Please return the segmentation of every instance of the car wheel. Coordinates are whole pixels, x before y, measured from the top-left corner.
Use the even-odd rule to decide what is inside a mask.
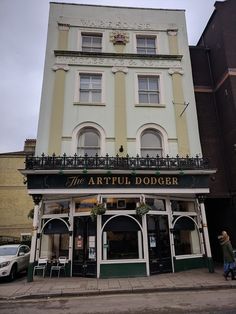
[[[15,264],[14,264],[11,269],[10,275],[9,276],[9,280],[12,281],[16,278],[17,269],[17,265]]]

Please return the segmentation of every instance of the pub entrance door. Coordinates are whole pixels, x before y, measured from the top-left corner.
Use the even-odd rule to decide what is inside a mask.
[[[147,215],[148,240],[149,254],[149,258],[150,274],[155,274],[159,273],[172,272],[171,254],[170,245],[169,232],[168,221],[168,217],[165,215]]]
[[[96,236],[96,222],[93,222],[90,216],[84,217],[74,217],[74,234],[73,259],[72,272],[73,276],[77,276],[96,277],[97,273],[97,259]]]

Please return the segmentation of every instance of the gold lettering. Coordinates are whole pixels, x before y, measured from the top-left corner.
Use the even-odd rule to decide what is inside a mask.
[[[126,185],[130,185],[131,183],[128,177],[125,177],[125,183]]]
[[[144,184],[147,185],[150,183],[150,178],[148,177],[144,177],[143,180]]]
[[[124,177],[118,177],[118,183],[119,185],[123,185],[124,183]]]
[[[66,187],[70,188],[71,187],[76,185],[77,183],[77,178],[79,177],[68,177],[66,184]]]
[[[88,185],[95,185],[95,183],[93,178],[92,176],[89,180]]]
[[[97,177],[97,184],[102,185],[103,184],[102,179],[102,177]]]
[[[172,180],[172,184],[174,185],[178,185],[178,178],[177,177],[173,177]]]
[[[164,180],[163,177],[159,177],[158,179],[158,183],[159,185],[163,185],[164,184]]]
[[[166,177],[166,185],[171,185],[172,183],[171,177]]]
[[[112,185],[115,185],[117,182],[117,177],[112,177]]]
[[[135,184],[141,184],[142,183],[142,179],[140,177],[136,177]]]
[[[109,185],[107,184],[109,184],[110,177],[104,177],[105,184]]]
[[[152,185],[156,185],[157,183],[157,178],[155,177],[151,177],[151,181],[150,184]]]

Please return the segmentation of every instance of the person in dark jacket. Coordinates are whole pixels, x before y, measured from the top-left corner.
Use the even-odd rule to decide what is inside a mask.
[[[218,237],[219,241],[222,248],[224,263],[224,276],[227,281],[227,279],[229,274],[231,274],[231,278],[232,280],[236,280],[235,276],[234,275],[235,263],[235,259],[233,249],[228,235],[226,231],[222,231],[221,235],[219,236]]]

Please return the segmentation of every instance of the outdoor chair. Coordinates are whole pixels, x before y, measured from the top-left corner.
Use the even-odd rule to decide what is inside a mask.
[[[59,258],[56,265],[52,265],[50,271],[50,277],[51,277],[53,272],[57,272],[58,277],[58,279],[61,273],[61,271],[63,271],[65,276],[66,273],[65,268],[66,270],[66,265],[68,262],[68,261],[67,257],[59,257]]]
[[[43,276],[44,277],[45,277],[45,273],[47,268],[48,260],[48,258],[40,258],[38,259],[38,263],[35,267],[34,265],[33,276],[34,276],[37,270],[42,270]]]

